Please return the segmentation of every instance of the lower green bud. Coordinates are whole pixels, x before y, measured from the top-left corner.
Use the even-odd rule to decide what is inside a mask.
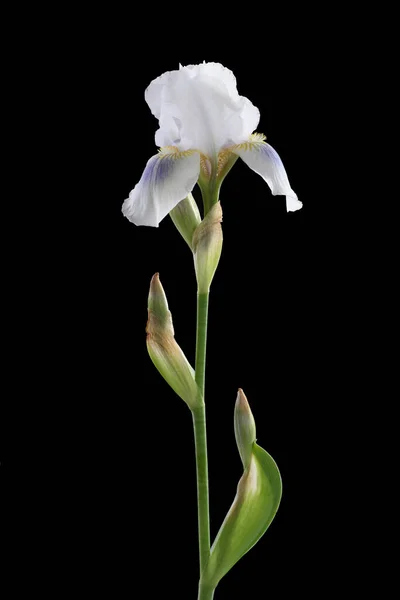
[[[151,280],[148,304],[148,320],[146,329],[147,337],[147,346],[150,357],[157,369],[170,386],[187,404],[192,411],[204,403],[199,389],[195,381],[195,373],[178,344],[175,340],[171,314],[169,310],[166,296],[158,275],[156,273]]]
[[[199,293],[208,293],[210,286],[214,275],[219,262],[222,250],[223,238],[221,223],[222,221],[222,210],[220,202],[216,202],[212,207],[195,231],[193,237],[192,247],[194,255],[194,260]]]
[[[219,531],[211,548],[208,562],[201,575],[200,584],[211,589],[215,589],[222,577],[236,564],[238,560],[252,548],[265,532],[271,523],[278,509],[282,493],[282,483],[278,468],[272,457],[262,448],[255,443],[255,423],[245,396],[240,389],[235,408],[235,431],[238,448],[244,465],[244,472],[238,484],[236,496]]]

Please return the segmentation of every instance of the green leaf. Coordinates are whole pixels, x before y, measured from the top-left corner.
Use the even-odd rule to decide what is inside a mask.
[[[262,448],[253,441],[251,445],[251,455],[248,461],[242,477],[239,482],[235,499],[219,531],[212,547],[209,560],[201,578],[201,583],[215,588],[221,579],[243,555],[247,553],[263,535],[271,523],[278,509],[282,493],[282,483],[278,468],[272,457]],[[236,409],[241,405],[237,401]],[[243,457],[243,446],[240,451]],[[243,444],[244,435],[240,440]],[[240,389],[239,395],[243,394]]]

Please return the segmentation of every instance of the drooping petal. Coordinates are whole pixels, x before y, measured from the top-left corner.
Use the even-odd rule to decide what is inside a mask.
[[[137,225],[145,225],[157,227],[162,219],[182,200],[190,193],[198,180],[200,167],[200,157],[198,152],[190,151],[181,153],[174,149],[167,149],[150,158],[139,182],[129,194],[129,198],[125,200],[122,209],[123,214],[132,222]]]
[[[180,68],[180,70],[166,73],[152,82],[146,91],[145,98],[153,114],[159,121],[160,127],[156,134],[156,145],[176,145],[181,150],[196,149],[211,157],[216,157],[220,149],[228,145],[237,144],[248,138],[259,122],[259,111],[248,99],[239,95],[236,88],[236,80],[232,72],[217,63],[205,63]]]
[[[291,189],[287,174],[278,153],[268,144],[263,141],[264,136],[257,134],[251,136],[249,141],[232,148],[231,151],[240,156],[243,160],[250,168],[263,177],[269,186],[273,195],[286,195],[287,211],[294,211],[298,210],[302,207],[302,203],[298,199],[296,193]]]

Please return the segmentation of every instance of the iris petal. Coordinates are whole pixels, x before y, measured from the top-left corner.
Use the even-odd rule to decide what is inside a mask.
[[[299,210],[303,204],[298,200],[296,193],[291,189],[287,174],[282,162],[277,152],[268,144],[262,141],[264,136],[256,134],[250,137],[249,141],[231,148],[231,151],[240,156],[245,163],[254,171],[263,177],[269,186],[273,195],[286,195],[287,212]]]
[[[215,158],[219,151],[226,146],[239,143],[246,139],[257,126],[260,117],[258,109],[246,98],[239,95],[236,88],[236,79],[230,70],[217,63],[204,63],[199,65],[191,65],[164,74],[152,82],[146,90],[145,98],[153,114],[159,121],[159,129],[156,134],[156,145],[177,145],[180,150],[197,149],[207,156]]]
[[[161,152],[149,159],[140,180],[123,204],[122,212],[130,221],[137,225],[144,225],[157,227],[162,219],[182,200],[191,192],[199,177],[200,165],[200,156],[196,151],[180,152],[173,148]]]

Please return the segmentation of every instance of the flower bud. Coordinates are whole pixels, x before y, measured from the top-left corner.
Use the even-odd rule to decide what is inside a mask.
[[[150,357],[157,369],[170,386],[188,405],[191,410],[200,406],[203,402],[200,391],[195,381],[194,371],[179,346],[175,340],[171,314],[169,310],[166,296],[157,272],[151,280],[148,302],[148,320],[146,329],[147,337],[147,346]]]
[[[206,293],[208,292],[221,255],[223,239],[221,223],[222,221],[222,211],[220,202],[216,202],[194,232],[192,245],[194,256],[195,267],[199,293]]]
[[[246,397],[242,389],[239,389],[236,401],[234,415],[234,428],[236,441],[243,465],[244,469],[248,467],[250,463],[254,443],[256,440],[256,430],[255,421]]]
[[[169,213],[172,220],[178,230],[191,249],[192,249],[192,242],[193,234],[201,221],[200,213],[197,205],[191,193],[173,209]]]
[[[282,483],[279,470],[273,458],[262,448],[255,443],[255,423],[246,398],[243,391],[239,389],[235,407],[234,423],[236,440],[244,467],[244,472],[238,484],[235,498],[214,540],[206,566],[201,574],[200,583],[204,588],[215,589],[222,577],[253,547],[266,531],[274,518],[279,506],[282,494]]]

